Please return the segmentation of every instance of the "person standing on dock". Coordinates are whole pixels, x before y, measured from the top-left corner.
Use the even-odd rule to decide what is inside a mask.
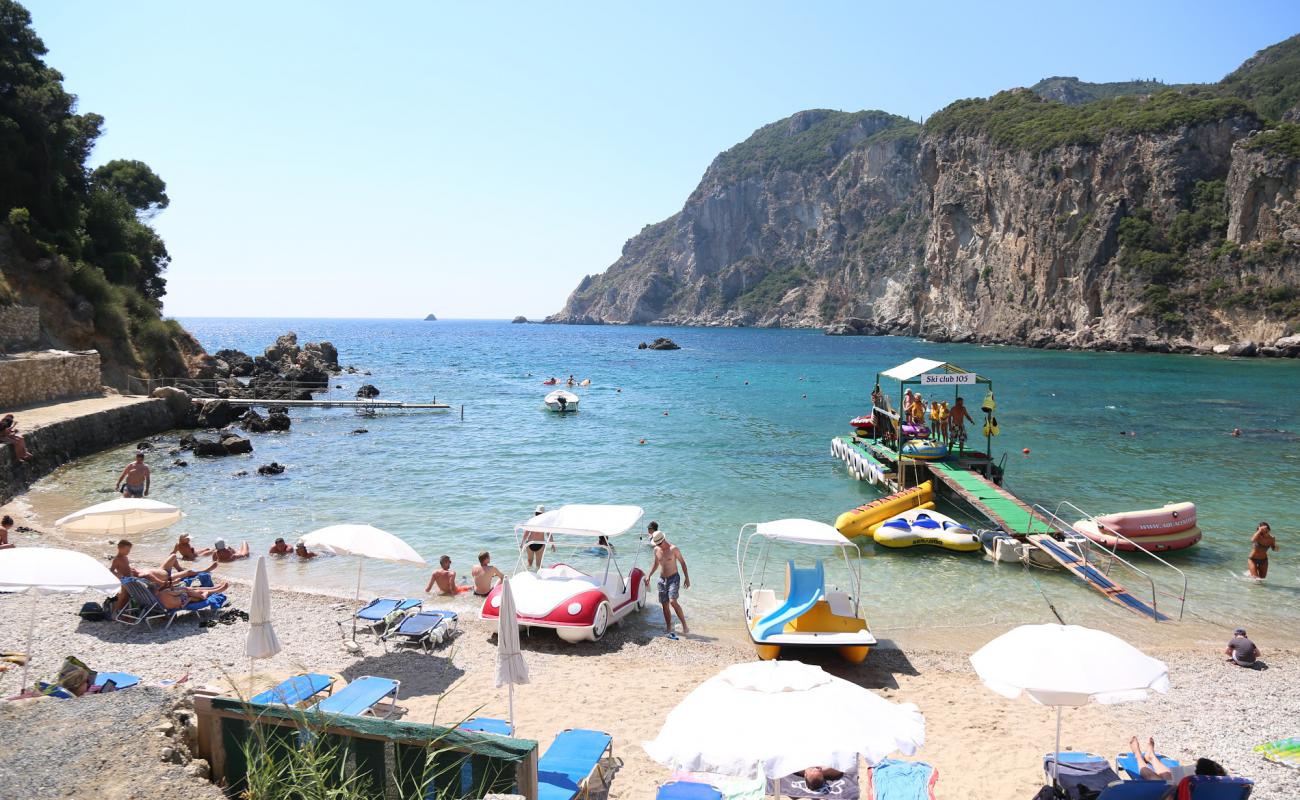
[[[677,638],[673,630],[672,613],[675,611],[681,623],[683,634],[690,633],[681,607],[677,599],[681,588],[689,589],[690,583],[688,568],[679,548],[669,542],[663,532],[659,530],[657,522],[652,521],[647,528],[651,536],[653,564],[645,580],[646,589],[655,572],[659,571],[658,593],[669,638]],[[681,572],[677,571],[680,564]]]
[[[1248,567],[1249,575],[1253,578],[1264,580],[1268,574],[1269,549],[1277,551],[1279,547],[1275,538],[1271,533],[1271,527],[1267,522],[1261,521],[1251,539],[1252,549],[1249,559]]]
[[[148,495],[151,477],[149,468],[145,463],[145,455],[143,451],[137,451],[134,460],[124,468],[115,485],[115,490],[121,493],[124,498],[142,498]]]
[[[966,436],[964,426],[967,421],[973,423],[974,421],[964,403],[964,399],[959,396],[950,410],[948,422],[950,442],[965,444]]]

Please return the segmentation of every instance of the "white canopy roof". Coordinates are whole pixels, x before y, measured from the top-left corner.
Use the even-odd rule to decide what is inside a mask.
[[[38,591],[79,593],[84,591],[115,592],[120,588],[120,581],[104,564],[87,554],[65,549],[41,547],[22,547],[0,550],[0,592],[13,592],[34,589]]]
[[[59,519],[55,524],[66,532],[103,535],[130,535],[158,530],[174,524],[186,516],[178,507],[155,500],[142,498],[120,498],[90,506]]]
[[[571,504],[540,514],[520,523],[516,527],[534,532],[584,536],[614,536],[624,533],[638,522],[643,514],[642,507],[630,505],[599,505]]]
[[[770,539],[796,543],[813,545],[844,546],[850,542],[834,527],[822,522],[805,519],[791,518],[760,523],[756,524],[756,533]]]
[[[923,374],[941,369],[946,372],[953,373],[964,373],[968,371],[949,363],[922,358],[915,358],[883,372],[880,375],[900,381],[909,380]]]

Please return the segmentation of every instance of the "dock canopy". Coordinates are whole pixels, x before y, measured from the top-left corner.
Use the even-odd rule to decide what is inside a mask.
[[[643,514],[642,507],[627,505],[599,505],[571,504],[537,515],[515,526],[530,532],[597,537],[603,536],[610,537],[624,533],[637,523]]]
[[[791,518],[759,523],[755,526],[757,534],[770,539],[801,544],[836,546],[846,546],[849,541],[832,526],[825,523],[806,519]]]
[[[970,374],[969,371],[949,363],[923,358],[915,358],[881,373],[880,376],[892,378],[899,381],[909,381],[923,374],[940,371],[952,374]],[[987,383],[988,379],[975,375],[975,382]]]

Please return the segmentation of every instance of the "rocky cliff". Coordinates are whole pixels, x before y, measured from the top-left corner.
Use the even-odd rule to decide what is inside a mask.
[[[903,333],[941,339],[1014,342],[1038,346],[1199,350],[1249,339],[1269,347],[1300,325],[1300,138],[1296,124],[1275,124],[1259,110],[1261,102],[1273,108],[1294,94],[1283,77],[1300,87],[1297,40],[1289,40],[1255,57],[1234,74],[1232,94],[1220,86],[1167,88],[1148,82],[1093,84],[1060,78],[979,100],[959,101],[920,125],[882,112],[805,111],[766,127],[716,159],[679,213],[629,239],[619,260],[603,273],[585,278],[551,322],[787,326],[832,326],[836,332]],[[1252,84],[1251,63],[1271,71]]]

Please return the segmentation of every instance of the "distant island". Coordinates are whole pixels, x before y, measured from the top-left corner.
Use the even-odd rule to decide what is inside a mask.
[[[437,316],[431,313],[427,315],[424,319],[424,321],[437,321]]]
[[[518,315],[511,320],[512,324],[522,324],[530,322],[526,317],[522,315]]]

